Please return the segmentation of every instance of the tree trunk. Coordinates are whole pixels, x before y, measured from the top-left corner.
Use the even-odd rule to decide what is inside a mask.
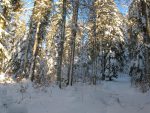
[[[62,20],[61,33],[61,37],[60,46],[58,47],[60,47],[58,51],[58,55],[57,66],[57,81],[59,82],[59,86],[61,89],[61,72],[62,68],[61,70],[62,65],[62,61],[64,46],[65,35],[65,31],[66,17],[66,0],[63,0],[63,6],[62,11],[63,9],[62,16]]]
[[[147,2],[149,1],[147,0],[147,1],[143,1],[145,4],[145,10],[146,24],[146,32],[147,30],[146,36],[147,34],[146,39],[146,44],[149,45],[150,44],[150,16],[149,12],[150,14],[150,9],[148,9],[148,3]],[[148,48],[146,48],[146,79],[148,77],[149,80],[150,78],[150,47],[148,46]]]
[[[40,3],[38,0],[35,0],[34,4],[34,8],[32,14],[30,24],[30,28],[27,41],[27,46],[25,52],[24,59],[24,63],[23,70],[25,73],[27,78],[28,77],[29,77],[33,79],[34,77],[35,61],[37,54],[39,43],[40,45],[43,40],[41,39],[44,39],[46,35],[46,28],[48,24],[49,20],[49,18],[51,10],[51,1],[49,0],[45,1],[45,5],[47,5],[47,7],[45,7],[45,9],[39,11],[38,13],[41,13],[41,16],[39,17],[34,16],[37,15],[37,11],[38,11],[37,7],[39,7]],[[30,62],[30,57],[32,58]],[[33,73],[32,71],[33,68]]]
[[[71,36],[71,40],[70,51],[71,49],[70,58],[70,64],[69,67],[70,65],[68,72],[69,70],[68,83],[70,85],[72,85],[73,78],[74,64],[75,49],[75,43],[76,39],[77,27],[78,15],[79,1],[80,0],[75,0],[73,3],[73,12],[72,21]]]
[[[29,55],[31,53],[31,49],[33,46],[34,38],[32,37],[34,37],[36,33],[34,32],[37,30],[35,30],[37,27],[37,21],[36,23],[33,17],[35,13],[37,2],[36,0],[34,3],[34,7],[31,18],[30,19],[30,24],[29,28],[30,26],[29,30],[27,42],[27,46],[25,50],[24,61],[23,71],[24,71],[27,79],[29,77],[28,73],[29,75],[30,73],[29,67],[30,69]]]
[[[36,31],[34,44],[33,48],[32,59],[30,70],[29,77],[31,80],[32,82],[34,79],[34,74],[35,66],[36,58],[38,51],[39,40],[40,38],[38,34],[39,34],[41,22],[38,22]]]
[[[92,23],[92,27],[91,32],[92,36],[91,37],[93,41],[93,45],[92,43],[93,47],[93,56],[92,54],[93,58],[92,61],[93,59],[93,74],[92,72],[93,76],[92,74],[93,78],[92,76],[93,80],[93,84],[96,85],[96,75],[97,77],[96,73],[97,69],[96,71],[97,63],[97,56],[98,58],[97,51],[98,53],[97,49],[97,45],[98,41],[97,43],[96,30],[96,26],[97,28],[96,23],[96,10],[95,6],[96,0],[93,0],[91,10],[90,8],[90,12],[91,16],[90,14],[90,19]]]

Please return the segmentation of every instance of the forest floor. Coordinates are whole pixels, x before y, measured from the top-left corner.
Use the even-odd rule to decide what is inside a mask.
[[[31,83],[27,81],[21,82],[23,83],[18,83],[4,84],[0,83],[0,113],[150,113],[150,91],[146,93],[144,93],[140,92],[137,88],[131,87],[130,80],[130,78],[126,75],[121,74],[118,79],[114,81],[104,81],[102,82],[98,85],[94,86],[81,83],[78,83],[71,87],[67,87],[60,90],[57,86],[52,86],[45,88],[33,88]]]

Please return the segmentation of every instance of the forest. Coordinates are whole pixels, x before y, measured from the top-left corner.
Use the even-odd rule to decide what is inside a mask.
[[[0,0],[0,113],[150,113],[150,101],[146,98],[150,98],[150,15],[150,0]]]

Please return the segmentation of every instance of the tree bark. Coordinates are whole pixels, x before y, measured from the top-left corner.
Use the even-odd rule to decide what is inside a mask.
[[[92,53],[93,59],[92,58],[93,62],[92,66],[93,64],[93,70],[92,68],[93,72],[92,74],[94,75],[92,75],[93,77],[92,76],[93,80],[93,84],[96,85],[96,77],[97,71],[96,73],[97,69],[96,71],[97,65],[97,55],[98,57],[97,52],[99,53],[97,50],[97,45],[98,41],[97,43],[96,31],[97,27],[96,29],[96,11],[95,4],[97,0],[93,0],[91,9],[90,10],[90,21],[92,22],[91,33],[92,42],[93,48],[92,47],[93,51],[93,55]]]
[[[149,45],[150,44],[150,9],[148,9],[148,2],[147,4],[148,1],[147,0],[142,2],[146,3],[145,4],[145,11],[146,25],[146,32],[147,30],[146,36],[147,34],[146,39],[146,44]],[[146,79],[148,77],[149,80],[150,78],[150,47],[148,46],[148,48],[146,48]]]
[[[39,13],[41,13],[41,16],[39,18],[35,18],[36,13],[37,15],[37,9],[38,11],[37,7],[39,6],[40,2],[37,0],[34,3],[34,7],[33,12],[31,17],[30,26],[30,30],[28,36],[27,43],[27,47],[25,51],[24,64],[23,69],[24,67],[23,71],[24,70],[27,78],[28,76],[33,82],[34,76],[35,64],[35,60],[38,53],[38,47],[40,43],[41,45],[42,40],[45,38],[46,34],[46,28],[48,24],[49,20],[49,18],[51,10],[51,2],[53,1],[49,0],[45,1],[45,5],[49,6],[44,8],[46,9],[41,10]],[[30,62],[29,60],[30,56],[32,58]],[[29,72],[29,76],[28,74]]]
[[[61,70],[62,66],[62,61],[64,46],[65,35],[65,31],[66,17],[66,5],[67,3],[66,2],[68,1],[64,0],[63,0],[63,4],[62,11],[63,9],[62,16],[62,23],[61,30],[61,34],[60,38],[61,36],[60,46],[58,47],[60,47],[58,51],[57,67],[57,81],[59,82],[59,86],[61,89],[61,74],[62,68]]]
[[[29,77],[31,80],[32,82],[34,79],[34,73],[35,67],[36,57],[38,53],[38,49],[39,41],[40,38],[38,34],[39,34],[41,22],[38,22],[35,36],[35,40],[34,43],[32,57],[33,55],[30,69]]]
[[[30,74],[30,69],[29,71],[30,67],[30,65],[29,67],[30,63],[29,60],[28,62],[29,58],[29,54],[30,54],[32,50],[31,49],[33,46],[34,38],[33,37],[35,36],[36,32],[35,31],[37,30],[35,30],[37,26],[37,21],[36,23],[34,19],[33,18],[33,17],[35,13],[37,2],[36,0],[34,3],[34,8],[32,12],[32,15],[30,19],[30,26],[28,36],[27,42],[27,46],[25,50],[24,61],[23,71],[25,72],[27,78],[30,76],[27,74]]]
[[[70,58],[70,66],[68,71],[69,71],[68,81],[68,85],[72,85],[73,79],[74,64],[75,49],[75,43],[76,39],[77,27],[78,15],[79,1],[80,0],[75,0],[73,3],[73,10],[72,23],[71,34],[71,38],[70,51],[71,49]]]

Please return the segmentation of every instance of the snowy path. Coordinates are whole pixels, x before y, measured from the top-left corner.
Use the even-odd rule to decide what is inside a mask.
[[[66,88],[61,90],[55,87],[50,87],[42,90],[32,88],[30,84],[24,83],[23,85],[26,86],[28,84],[28,88],[24,94],[23,95],[23,100],[21,100],[22,96],[20,92],[20,87],[18,84],[8,85],[0,85],[0,92],[1,90],[0,97],[0,113],[51,113],[150,113],[150,92],[144,94],[139,92],[137,89],[133,88],[130,87],[129,78],[125,76],[122,76],[122,77],[115,81],[109,82],[111,81],[106,81],[96,86],[87,85],[81,84],[76,84],[75,86]],[[16,108],[20,109],[20,112],[14,110],[14,112],[13,112],[12,107],[12,102],[15,109]],[[3,104],[5,103],[9,105],[7,107]]]

